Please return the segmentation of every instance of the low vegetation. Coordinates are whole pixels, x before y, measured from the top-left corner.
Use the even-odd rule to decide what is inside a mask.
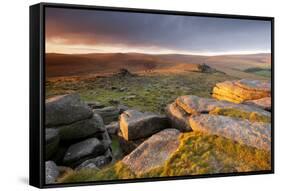
[[[270,78],[271,76],[271,68],[266,68],[252,67],[254,68],[249,68],[245,70],[244,71],[248,73],[251,73],[265,77],[266,77]]]
[[[59,180],[59,182],[73,182],[106,180],[125,179],[140,178],[155,177],[176,176],[202,174],[227,173],[232,172],[243,172],[252,171],[269,170],[271,167],[270,160],[271,162],[270,152],[253,148],[245,145],[240,144],[228,139],[219,136],[202,134],[197,132],[191,132],[189,133],[185,133],[180,136],[180,145],[176,152],[169,158],[163,166],[153,169],[146,173],[137,176],[127,167],[120,161],[113,165],[111,165],[99,171],[87,169],[76,171],[71,171]]]
[[[105,105],[112,105],[112,103],[117,103],[126,105],[129,107],[135,108],[141,111],[150,111],[159,113],[163,113],[166,105],[176,99],[178,96],[191,94],[203,97],[211,97],[210,93],[213,87],[216,83],[234,78],[221,73],[211,73],[185,72],[180,74],[171,74],[161,75],[159,74],[141,75],[126,77],[115,76],[103,77],[98,77],[77,79],[69,77],[63,79],[51,80],[46,82],[47,97],[68,93],[75,91],[78,92],[85,101],[89,101],[94,100],[100,102]]]
[[[123,152],[122,150],[118,139],[117,136],[111,136],[112,144],[111,142],[111,147],[113,155],[116,160],[121,159],[123,156]]]
[[[131,179],[136,178],[136,175],[132,172],[121,162],[118,162],[113,165],[111,165],[99,171],[100,170],[87,169],[83,169],[78,171],[74,171],[70,172],[64,176],[57,180],[60,183],[82,182],[93,181],[109,180],[126,179]]]
[[[260,114],[256,112],[250,112],[242,111],[237,109],[231,108],[217,108],[209,112],[211,114],[227,116],[236,118],[245,119],[246,119],[253,122],[259,122],[270,123],[271,121],[271,117],[269,116],[265,116]]]

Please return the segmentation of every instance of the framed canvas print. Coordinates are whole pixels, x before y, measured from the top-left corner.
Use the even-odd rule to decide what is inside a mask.
[[[274,18],[267,17],[183,12],[59,4],[42,3],[30,6],[30,184],[39,188],[165,180],[262,174],[274,173]]]

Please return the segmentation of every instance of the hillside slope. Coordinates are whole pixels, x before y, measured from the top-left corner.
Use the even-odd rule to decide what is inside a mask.
[[[187,55],[175,54],[155,55],[135,53],[108,53],[100,54],[102,53],[86,54],[58,54],[50,53],[46,55],[46,74],[47,78],[51,77],[72,76],[76,76],[92,74],[98,75],[115,72],[122,68],[125,68],[133,72],[171,72],[192,71],[196,70],[198,64],[206,63],[206,64],[210,65],[218,70],[226,73],[231,76],[245,78],[255,78],[257,77],[263,79],[263,77],[244,71],[250,68],[270,68],[271,58],[270,54],[237,55],[209,56]]]

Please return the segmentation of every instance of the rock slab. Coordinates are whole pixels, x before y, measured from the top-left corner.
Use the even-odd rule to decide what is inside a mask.
[[[103,144],[96,138],[91,138],[81,142],[71,145],[68,149],[65,155],[63,160],[65,164],[70,164],[68,165],[74,166],[88,159],[89,158],[96,157],[102,155],[106,150]]]
[[[224,137],[259,149],[270,150],[271,146],[271,123],[253,122],[246,120],[237,119],[225,116],[212,115],[204,114],[199,115],[191,116],[189,121],[192,129],[195,131],[204,132],[202,133],[212,134]]]
[[[258,80],[253,80],[241,79],[243,80],[231,81],[227,81],[219,83],[217,83],[215,87],[213,89],[213,94],[212,92],[213,97],[220,100],[224,100],[236,103],[241,103],[245,101],[250,100],[260,99],[265,97],[269,97],[271,93],[271,84],[272,83]]]
[[[122,162],[130,168],[133,172],[137,174],[141,174],[147,172],[152,169],[155,168],[159,167],[164,164],[167,159],[175,152],[179,145],[179,138],[180,132],[176,129],[165,129],[155,134],[145,141],[133,151],[122,160]]]
[[[99,115],[97,114],[92,114],[92,117],[88,119],[78,121],[71,124],[59,126],[57,128],[59,132],[61,140],[66,141],[71,141],[78,140],[83,138],[87,138],[94,135],[96,133],[103,132],[104,130],[104,126],[103,121]]]
[[[89,118],[92,116],[92,112],[90,107],[86,104],[80,100],[80,98],[78,94],[66,94],[68,95],[63,95],[57,96],[50,98],[45,101],[45,111],[46,109],[45,123],[46,127],[49,127],[63,125],[69,124],[77,121]]]
[[[176,99],[176,104],[189,114],[195,114],[208,113],[214,110],[219,109],[234,109],[243,112],[251,113],[252,112],[258,113],[260,115],[270,117],[271,113],[262,109],[248,105],[241,104],[237,104],[226,101],[222,101],[208,98],[202,98],[197,96],[191,95],[187,95],[185,96],[181,96]]]
[[[164,116],[151,113],[144,113],[134,110],[127,110],[121,114],[119,122],[121,131],[123,136],[126,140],[134,140],[144,138],[152,135],[157,132],[166,128],[168,128],[169,125],[168,118]]]

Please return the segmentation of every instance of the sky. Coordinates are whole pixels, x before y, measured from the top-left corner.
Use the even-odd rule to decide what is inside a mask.
[[[209,55],[234,54],[270,53],[271,41],[271,26],[270,21],[220,18],[155,14],[151,14],[90,10],[55,8],[48,7],[46,10],[46,53],[53,53],[77,54],[88,53],[105,53],[122,52],[120,53],[134,52],[152,54],[190,54]]]

